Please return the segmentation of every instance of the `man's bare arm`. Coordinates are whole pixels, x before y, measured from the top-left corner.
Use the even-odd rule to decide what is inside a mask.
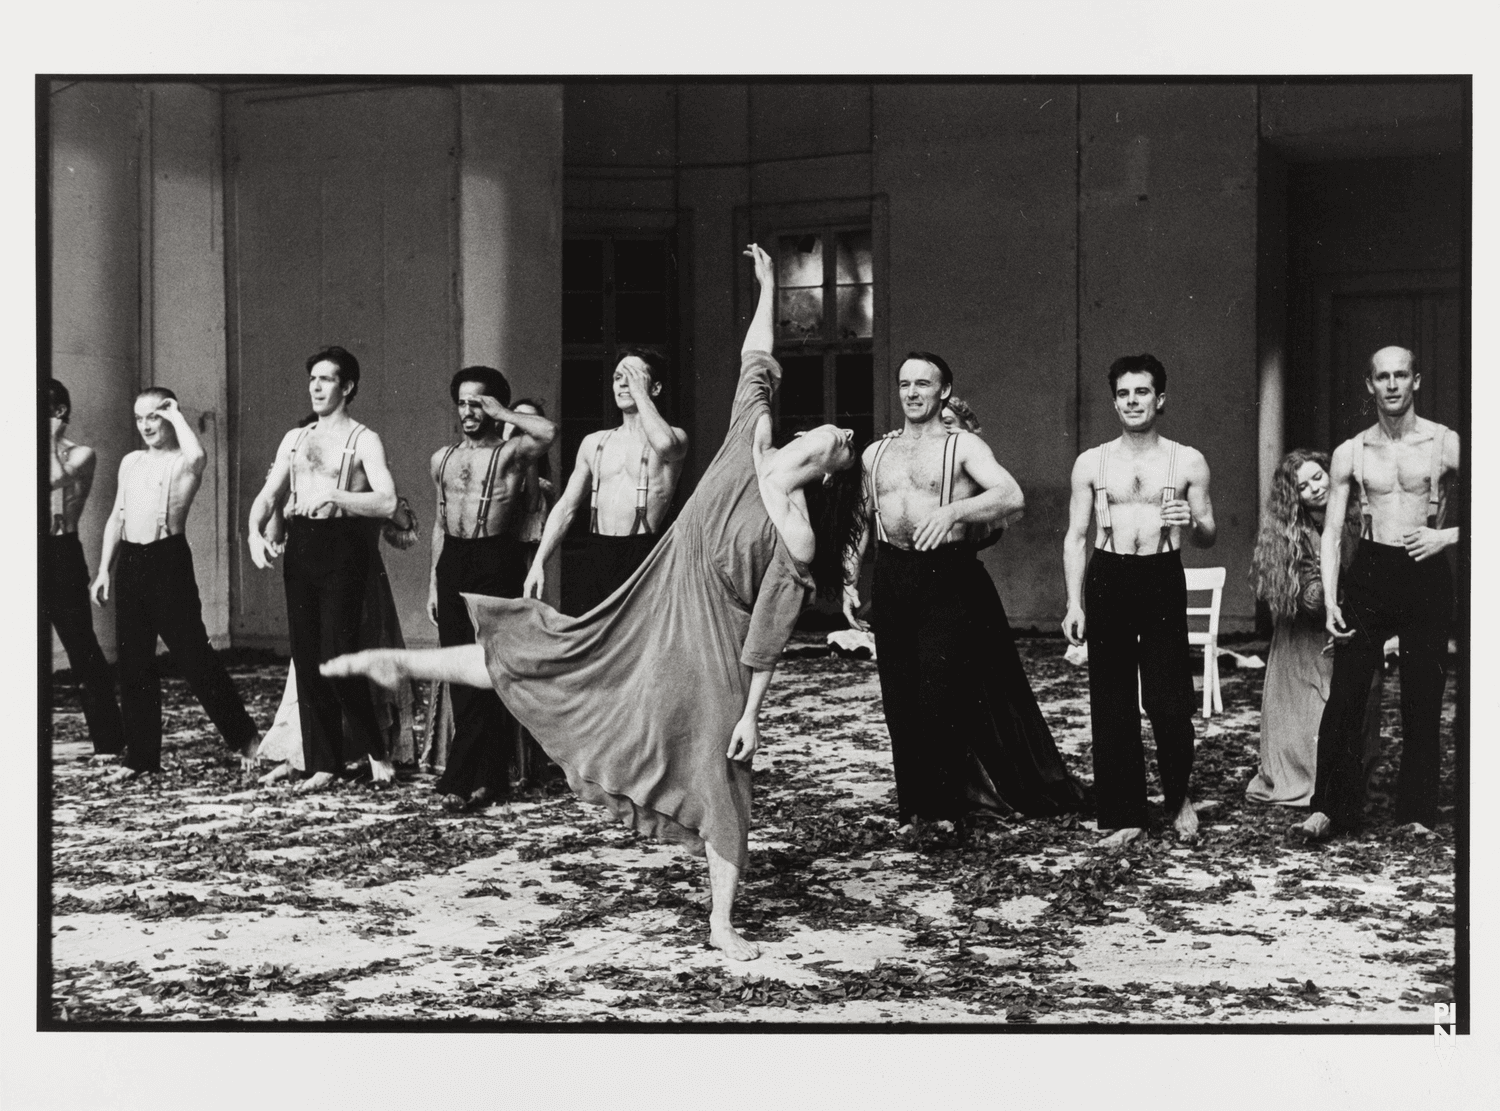
[[[557,425],[541,415],[516,412],[500,403],[498,399],[486,394],[480,394],[478,400],[487,417],[501,424],[510,423],[517,431],[510,442],[516,455],[525,460],[534,460],[547,453],[556,436]]]
[[[651,394],[651,381],[648,373],[632,362],[622,368],[645,435],[652,450],[659,458],[668,463],[679,461],[687,455],[688,441],[685,431],[670,425],[660,413]]]
[[[1210,469],[1204,456],[1195,449],[1188,448],[1185,454],[1184,469],[1187,480],[1186,500],[1189,513],[1189,522],[1182,522],[1189,530],[1189,536],[1195,546],[1206,549],[1212,547],[1216,540],[1216,525],[1209,491]]]
[[[1083,589],[1087,560],[1088,531],[1094,504],[1093,476],[1097,466],[1094,453],[1097,449],[1090,449],[1079,456],[1073,467],[1070,483],[1069,521],[1063,544],[1063,558],[1068,610],[1063,623],[1063,630],[1071,644],[1083,644],[1086,634],[1086,621],[1083,606]]]
[[[116,497],[104,529],[98,571],[89,591],[95,606],[102,606],[109,598],[112,566],[122,534],[125,514],[125,477],[127,466],[139,453],[133,452],[126,455],[121,461],[118,472]]]
[[[1012,476],[996,461],[988,445],[974,433],[961,432],[959,436],[956,464],[981,488],[982,493],[940,506],[918,522],[913,532],[913,546],[920,551],[930,550],[940,545],[953,527],[960,523],[987,524],[1016,514],[1024,509],[1024,495]]]
[[[359,438],[356,445],[356,459],[363,467],[371,490],[360,492],[332,490],[322,504],[331,504],[352,515],[379,519],[388,518],[396,509],[398,502],[394,481],[390,473],[382,441],[372,430]]]
[[[1343,531],[1353,484],[1351,443],[1347,441],[1335,449],[1330,464],[1330,485],[1325,511],[1325,521],[1320,542],[1320,570],[1323,589],[1326,630],[1336,639],[1345,640],[1354,634],[1344,626],[1339,602],[1338,587],[1341,570]]]
[[[440,481],[440,470],[442,459],[447,449],[439,449],[433,456],[430,462],[430,473],[436,492],[431,540],[430,574],[428,608],[429,618],[433,625],[438,625],[437,606],[437,565],[442,552],[445,535],[442,518],[443,493]]]
[[[859,579],[864,558],[874,526],[874,504],[871,490],[870,467],[874,452],[874,444],[864,451],[860,463],[865,479],[861,484],[860,524],[855,545],[846,555],[844,572],[843,613],[852,628],[864,628],[863,624],[856,619],[855,612],[860,604]]]
[[[168,398],[158,406],[157,413],[172,425],[180,449],[188,470],[195,476],[201,476],[206,464],[207,456],[200,440],[175,399]]]
[[[540,598],[545,585],[545,563],[569,529],[587,490],[591,488],[592,476],[589,459],[597,433],[590,433],[580,444],[575,464],[566,487],[548,515],[541,539],[523,588],[523,597]]]
[[[291,447],[299,431],[295,429],[286,434],[277,452],[276,458],[261,490],[252,502],[247,523],[247,539],[253,564],[262,570],[270,568],[269,560],[280,554],[280,545],[270,545],[263,530],[290,487]]]
[[[93,479],[96,463],[96,455],[91,448],[75,444],[65,452],[65,458],[60,458],[54,449],[50,470],[50,489],[55,490],[66,487],[80,487],[82,496],[86,498]]]

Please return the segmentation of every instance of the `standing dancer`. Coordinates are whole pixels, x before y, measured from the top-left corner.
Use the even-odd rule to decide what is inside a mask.
[[[761,295],[742,350],[740,377],[726,440],[680,514],[623,588],[581,618],[564,616],[532,599],[466,598],[479,630],[479,645],[416,652],[368,651],[325,665],[329,675],[367,675],[389,685],[405,677],[444,679],[494,689],[567,774],[569,784],[583,799],[607,807],[628,824],[706,855],[712,894],[709,942],[734,959],[754,959],[760,948],[735,932],[730,919],[737,881],[747,860],[751,759],[759,744],[758,714],[777,660],[811,591],[838,591],[845,554],[857,535],[858,482],[851,431],[824,425],[777,449],[771,445],[770,399],[781,369],[768,352],[773,342],[774,266],[764,250],[750,245]]]
[[[375,533],[397,508],[398,500],[380,436],[348,415],[347,408],[357,394],[361,371],[356,357],[334,345],[307,358],[308,392],[317,421],[311,425],[292,429],[284,436],[264,486],[250,508],[248,527],[251,562],[264,571],[285,550],[283,571],[306,774],[297,789],[312,791],[326,789],[345,769],[344,735],[345,716],[355,748],[368,757],[373,783],[392,783],[394,774],[367,683],[355,680],[331,682],[318,671],[319,663],[357,647]],[[284,546],[268,539],[264,530],[284,496],[287,537]]]
[[[644,349],[627,352],[613,374],[613,398],[623,417],[619,426],[584,436],[568,484],[550,514],[525,583],[525,597],[540,598],[545,584],[545,562],[564,538],[588,490],[589,532],[575,566],[577,582],[563,582],[562,611],[580,617],[613,593],[645,559],[655,545],[660,528],[669,510],[688,447],[686,432],[667,423],[655,405],[665,378],[665,363],[659,354]]]
[[[858,603],[857,576],[865,538],[873,529],[877,542],[872,595],[877,664],[897,786],[898,819],[903,827],[922,821],[937,823],[944,831],[961,830],[973,806],[1038,816],[1075,811],[1083,806],[1084,790],[1067,772],[1026,678],[1000,598],[976,551],[984,528],[1019,515],[1025,506],[1023,492],[978,435],[946,426],[943,416],[952,387],[952,374],[942,357],[913,351],[899,368],[898,389],[905,420],[901,432],[873,442],[864,453],[866,531],[847,568],[844,604],[850,623]]]
[[[1185,579],[1179,550],[1184,529],[1197,547],[1210,548],[1216,537],[1206,460],[1196,449],[1163,438],[1155,428],[1166,403],[1166,371],[1149,353],[1116,359],[1107,374],[1122,435],[1079,456],[1072,470],[1069,524],[1063,550],[1068,606],[1062,629],[1072,645],[1087,643],[1098,827],[1115,831],[1101,842],[1104,848],[1119,848],[1140,836],[1146,823],[1146,773],[1139,718],[1142,704],[1151,720],[1166,810],[1179,837],[1188,842],[1197,837],[1198,819],[1188,792],[1194,753],[1194,700],[1187,629]],[[1091,513],[1096,523],[1095,550],[1088,559],[1086,542]]]
[[[124,765],[110,779],[116,783],[161,770],[161,690],[155,650],[158,637],[168,646],[174,664],[230,748],[240,754],[242,775],[253,772],[257,731],[215,650],[211,647],[202,619],[191,550],[184,534],[186,520],[206,465],[207,455],[169,388],[151,387],[138,394],[134,404],[135,422],[147,450],[128,453],[120,464],[116,501],[104,534],[99,570],[92,586],[92,599],[100,605],[109,598],[112,566],[118,551],[119,565],[115,595],[119,681],[126,750]]]
[[[1460,465],[1459,435],[1417,415],[1413,405],[1422,380],[1409,349],[1391,346],[1372,355],[1364,384],[1376,403],[1377,423],[1339,446],[1333,454],[1328,514],[1321,537],[1322,577],[1327,629],[1336,644],[1330,694],[1319,728],[1316,784],[1309,818],[1292,832],[1311,842],[1360,827],[1366,790],[1362,754],[1364,704],[1369,685],[1381,666],[1384,640],[1394,634],[1400,637],[1402,751],[1395,808],[1396,821],[1416,833],[1428,833],[1436,823],[1441,754],[1440,724],[1453,593],[1452,572],[1441,553],[1459,541],[1458,527],[1444,528],[1448,488]],[[1351,497],[1356,498],[1363,526],[1357,550],[1346,574],[1341,575],[1342,517]]]
[[[94,631],[89,599],[89,577],[77,527],[91,489],[97,461],[93,449],[71,441],[64,436],[71,412],[70,396],[64,385],[53,378],[49,383],[50,425],[50,515],[42,573],[48,617],[65,649],[79,692],[85,719],[96,757],[117,757],[124,752],[123,724],[109,667]]]
[[[508,409],[512,391],[502,373],[490,367],[476,366],[459,370],[450,383],[450,395],[458,410],[464,440],[433,453],[430,467],[437,499],[432,538],[432,565],[428,609],[443,646],[474,644],[475,631],[461,593],[513,598],[521,595],[527,568],[527,547],[518,534],[526,519],[525,480],[538,459],[544,458],[555,436],[555,426],[541,416]],[[515,722],[493,690],[453,685],[450,690],[454,731],[444,771],[436,786],[448,811],[479,810],[510,794],[509,756],[517,741]],[[517,431],[508,439],[502,434],[507,422]]]
[[[1319,547],[1329,493],[1328,458],[1324,453],[1298,448],[1289,453],[1276,469],[1252,562],[1251,577],[1256,596],[1269,607],[1274,624],[1265,673],[1260,728],[1260,766],[1245,790],[1248,799],[1288,806],[1307,806],[1314,790],[1318,729],[1329,693],[1333,662],[1325,627]],[[1366,708],[1363,762],[1368,775],[1380,753],[1380,684],[1377,672]],[[1347,564],[1359,531],[1358,515],[1346,512],[1343,555]]]

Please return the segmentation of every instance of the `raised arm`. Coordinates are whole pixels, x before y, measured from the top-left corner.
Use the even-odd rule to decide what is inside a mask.
[[[265,535],[265,526],[286,494],[290,483],[291,449],[299,430],[293,429],[284,436],[264,485],[252,503],[247,523],[247,539],[253,564],[261,570],[269,569],[271,561],[281,555],[282,545],[268,541]]]
[[[983,439],[973,433],[960,432],[956,463],[981,489],[981,493],[941,506],[919,523],[913,533],[913,546],[920,551],[930,550],[940,545],[955,525],[961,523],[987,524],[1014,516],[1024,510],[1024,495],[1012,476],[996,461],[990,448]]]
[[[76,488],[79,497],[86,498],[91,487],[96,465],[96,454],[91,448],[76,444],[66,445],[54,440],[50,468],[50,489]]]
[[[570,527],[576,513],[592,483],[590,460],[597,432],[584,437],[580,445],[574,467],[563,493],[549,513],[537,551],[527,575],[523,589],[523,597],[541,598],[545,583],[545,563],[558,546]]]
[[[122,534],[125,511],[125,476],[127,467],[139,453],[133,452],[127,454],[121,461],[118,472],[116,497],[104,529],[98,571],[90,589],[91,598],[96,606],[102,606],[109,598],[112,566]]]
[[[1086,620],[1083,605],[1083,589],[1087,558],[1088,530],[1093,509],[1094,493],[1093,476],[1096,470],[1095,449],[1090,449],[1079,456],[1073,467],[1070,483],[1069,521],[1063,544],[1063,558],[1067,599],[1067,613],[1063,622],[1063,631],[1070,643],[1076,646],[1084,643],[1086,635]]]
[[[756,244],[751,243],[743,253],[752,259],[759,290],[758,302],[742,347],[742,355],[754,351],[770,353],[774,346],[774,319],[775,277],[774,264],[769,255]]]
[[[512,449],[520,458],[530,461],[545,455],[556,437],[557,427],[553,422],[538,414],[516,412],[503,405],[499,400],[486,394],[479,394],[478,400],[486,416],[500,424],[509,423],[515,427],[515,435],[507,442],[514,445]]]
[[[644,433],[654,453],[665,462],[677,462],[686,456],[688,448],[688,437],[682,429],[673,427],[661,415],[653,399],[649,374],[635,361],[626,361],[620,367],[634,400]]]
[[[172,426],[188,472],[200,478],[205,468],[207,456],[200,440],[183,413],[176,399],[170,398],[165,400],[158,406],[157,411]]]
[[[1339,602],[1338,586],[1341,570],[1343,531],[1353,484],[1352,441],[1345,441],[1335,449],[1330,464],[1330,484],[1320,545],[1321,572],[1326,631],[1337,640],[1348,640],[1354,632],[1344,626]]]

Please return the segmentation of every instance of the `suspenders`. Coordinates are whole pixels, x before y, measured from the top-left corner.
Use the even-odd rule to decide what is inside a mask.
[[[1433,443],[1430,451],[1428,480],[1429,488],[1427,526],[1435,529],[1441,527],[1441,519],[1444,508],[1441,503],[1441,475],[1443,448],[1448,430],[1444,425],[1434,424]],[[1354,439],[1352,467],[1354,480],[1359,491],[1361,524],[1361,539],[1373,539],[1372,520],[1363,473],[1364,437],[1366,432],[1362,431]]]
[[[367,426],[356,423],[341,453],[341,460],[335,490],[347,490],[351,483],[357,440]],[[290,487],[290,494],[287,511],[291,515],[297,504],[296,471],[295,458],[313,429],[311,425],[302,430],[294,444],[291,452],[293,459],[289,473]],[[342,510],[335,510],[332,516],[340,516],[344,515]]]
[[[1099,463],[1095,487],[1095,511],[1098,528],[1105,539],[1100,548],[1115,553],[1110,502],[1108,497],[1107,480],[1108,471],[1107,460],[1108,451],[1113,441],[1100,445],[1099,452]],[[1169,449],[1169,463],[1167,481],[1162,490],[1164,496],[1169,489],[1175,498],[1177,478],[1176,472],[1178,445],[1175,441],[1166,441]],[[1157,549],[1158,554],[1170,550],[1170,526],[1162,526]]]
[[[649,489],[649,463],[650,446],[648,441],[643,444],[639,467],[639,473],[636,489],[636,512],[629,535],[651,534],[647,514],[647,497]],[[589,533],[599,533],[598,500],[600,481],[600,465],[605,444],[616,429],[610,429],[598,441],[593,459]]]
[[[160,493],[152,542],[163,539],[171,535],[169,529],[169,520],[172,480],[181,460],[180,456],[168,462],[160,479]],[[147,456],[143,453],[139,461],[132,469],[132,477],[134,470],[144,463]]]
[[[475,523],[474,538],[488,535],[488,514],[490,505],[493,499],[493,491],[498,465],[498,457],[503,446],[503,443],[493,448],[482,490]],[[458,445],[450,445],[446,450],[440,462],[437,481],[439,492],[439,512],[440,526],[445,534],[447,533],[445,470],[451,456]]]
[[[875,511],[876,536],[879,541],[890,542],[879,509],[877,477],[881,458],[899,432],[882,438],[878,443],[871,463],[869,496]],[[958,435],[951,432],[944,441],[941,485],[940,490],[940,507],[951,503],[955,476]]]

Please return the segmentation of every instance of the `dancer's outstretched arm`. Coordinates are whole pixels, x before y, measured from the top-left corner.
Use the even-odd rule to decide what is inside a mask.
[[[487,689],[492,685],[485,666],[483,648],[478,643],[434,649],[417,650],[395,649],[374,649],[337,657],[319,666],[321,673],[331,678],[361,675],[388,689],[396,690],[404,680],[434,680]]]

